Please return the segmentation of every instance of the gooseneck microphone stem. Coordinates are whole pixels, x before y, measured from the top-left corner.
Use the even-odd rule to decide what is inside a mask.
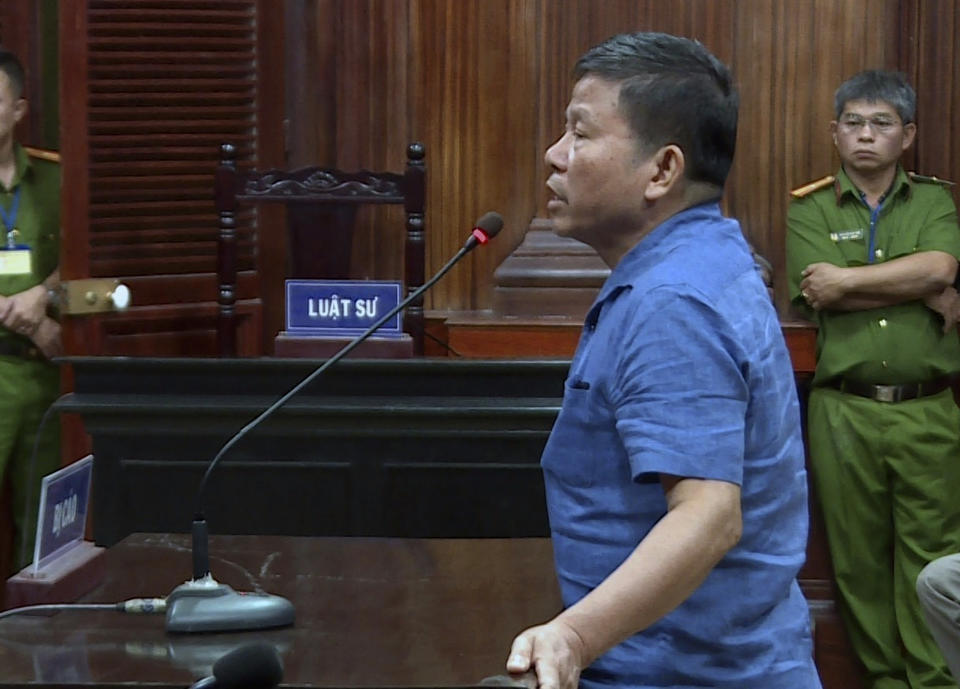
[[[352,340],[304,379],[273,403],[226,442],[208,466],[199,486],[192,530],[194,580],[204,579],[210,572],[209,564],[207,527],[203,511],[205,490],[210,477],[220,461],[231,448],[249,432],[274,413],[296,394],[357,347],[399,312],[429,289],[468,253],[479,244],[485,242],[500,230],[503,222],[499,215],[490,212],[479,220],[477,226],[462,248],[428,281],[409,295],[361,334]]]

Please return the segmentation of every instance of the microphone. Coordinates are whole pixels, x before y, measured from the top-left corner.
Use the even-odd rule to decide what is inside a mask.
[[[498,234],[503,226],[503,218],[497,212],[488,212],[478,219],[472,231],[460,253],[455,256],[448,265],[452,266],[464,255],[480,244],[485,244]],[[446,269],[428,284],[431,285],[445,273]]]
[[[283,675],[283,666],[277,650],[271,645],[263,642],[257,642],[238,647],[220,658],[214,663],[211,676],[200,680],[192,685],[189,689],[272,689],[280,683]]]
[[[271,628],[293,624],[294,612],[292,604],[284,598],[265,593],[242,594],[225,585],[217,583],[210,574],[207,525],[203,510],[205,490],[211,474],[228,451],[240,440],[304,388],[357,347],[404,308],[428,290],[468,253],[481,244],[485,244],[502,230],[504,220],[497,212],[488,212],[478,219],[461,249],[432,277],[350,342],[231,437],[222,447],[207,467],[199,486],[192,529],[193,579],[176,587],[167,598],[166,630],[176,632],[213,632]]]

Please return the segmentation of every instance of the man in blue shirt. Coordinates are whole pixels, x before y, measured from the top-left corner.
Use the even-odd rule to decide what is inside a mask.
[[[792,370],[776,314],[737,223],[720,215],[719,201],[734,153],[738,100],[728,69],[697,42],[663,34],[619,35],[588,51],[577,63],[565,132],[547,152],[549,209],[556,233],[588,243],[613,270],[588,315],[566,385],[563,406],[542,458],[557,571],[566,608],[554,620],[522,632],[515,640],[506,666],[511,673],[534,670],[540,687],[724,687],[778,689],[814,689],[820,686],[812,659],[808,609],[795,579],[805,555],[808,518],[802,440]]]

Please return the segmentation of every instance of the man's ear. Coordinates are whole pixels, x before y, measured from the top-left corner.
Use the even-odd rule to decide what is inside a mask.
[[[19,123],[26,115],[28,111],[28,105],[26,99],[22,98],[18,98],[14,105],[14,119],[15,123]]]
[[[648,201],[653,201],[664,197],[676,186],[680,183],[683,177],[685,168],[685,158],[682,150],[676,144],[670,144],[660,148],[645,164],[652,167],[652,176],[646,184],[644,195]]]
[[[916,124],[912,122],[903,125],[903,134],[902,151],[906,151],[913,143],[916,133]]]

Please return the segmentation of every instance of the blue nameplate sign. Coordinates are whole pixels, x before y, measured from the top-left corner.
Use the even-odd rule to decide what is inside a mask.
[[[352,337],[362,333],[400,303],[403,287],[399,282],[367,281],[286,280],[286,331],[292,334],[328,337]],[[376,331],[375,337],[401,338],[402,334],[401,316],[399,312]]]
[[[35,572],[55,558],[83,541],[89,502],[93,463],[93,455],[88,456],[46,476],[42,480],[33,567]]]

